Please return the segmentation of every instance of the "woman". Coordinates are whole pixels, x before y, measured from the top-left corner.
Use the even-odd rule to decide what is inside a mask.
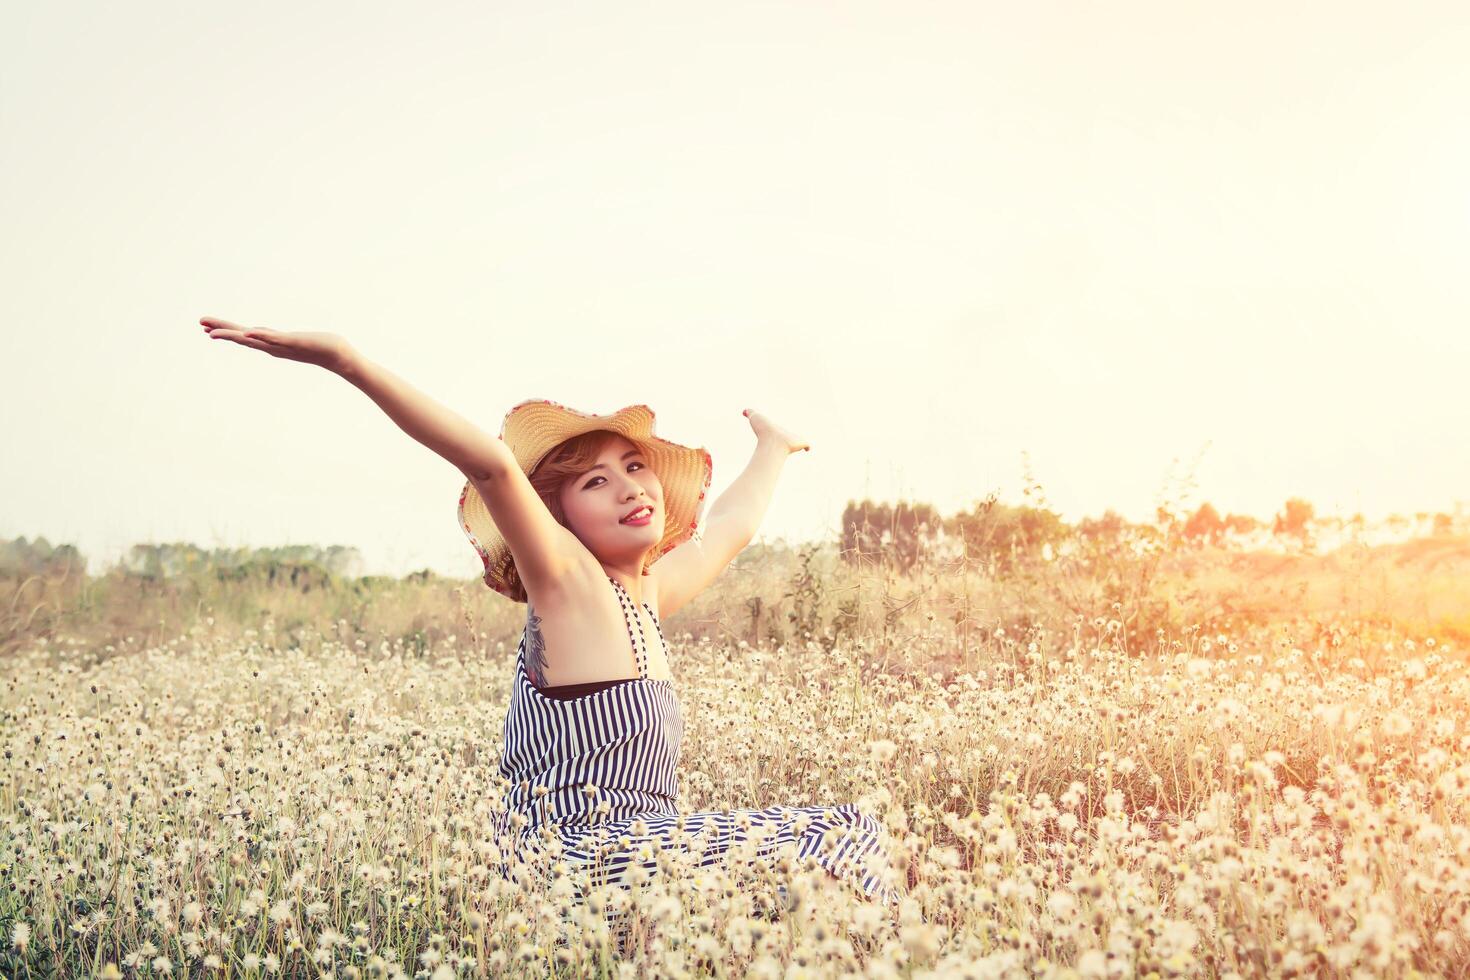
[[[579,897],[596,884],[624,885],[659,873],[658,850],[679,852],[703,867],[737,856],[809,855],[828,872],[825,882],[849,881],[865,895],[896,904],[900,893],[883,883],[884,837],[880,823],[853,805],[679,813],[676,771],[684,723],[660,623],[710,584],[755,534],[786,456],[809,447],[755,411],[745,410],[758,443],[749,467],[711,508],[702,536],[697,527],[711,473],[709,453],[655,437],[651,410],[639,404],[609,415],[584,414],[548,400],[524,401],[507,412],[499,438],[492,437],[363,356],[336,334],[248,329],[216,317],[200,319],[209,336],[325,368],[361,389],[408,434],[451,462],[466,475],[458,519],[484,563],[486,585],[527,606],[527,624],[520,639],[500,770],[510,783],[499,830],[511,846],[499,872],[514,878],[527,865],[544,872],[557,861],[586,874],[573,881]]]

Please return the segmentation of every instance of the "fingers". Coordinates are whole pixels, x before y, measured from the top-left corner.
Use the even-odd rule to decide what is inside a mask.
[[[224,335],[228,339],[240,340],[247,339],[268,342],[278,342],[277,331],[264,328],[248,328],[236,323],[219,318],[206,316],[199,319],[206,332],[212,337]]]
[[[225,339],[255,349],[271,353],[271,346],[265,341],[255,338],[245,331],[222,327],[213,329],[210,333],[210,339]]]
[[[248,334],[243,330],[227,328],[216,328],[210,332],[210,339],[219,339],[240,340],[248,338]]]

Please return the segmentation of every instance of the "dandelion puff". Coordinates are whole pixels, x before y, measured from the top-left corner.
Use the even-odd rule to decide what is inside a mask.
[[[867,745],[867,749],[877,763],[885,763],[898,753],[898,744],[884,739],[877,739]]]
[[[933,957],[938,951],[943,935],[938,927],[928,924],[919,924],[900,927],[900,940],[905,950],[912,956],[920,960],[926,960]]]
[[[1103,951],[1098,949],[1089,949],[1081,954],[1077,959],[1075,968],[1079,976],[1088,980],[1101,980],[1108,976],[1108,970],[1106,957]]]
[[[1059,920],[1066,921],[1072,917],[1077,910],[1077,904],[1075,900],[1068,892],[1059,890],[1052,893],[1048,898],[1046,903],[1049,911]]]
[[[1399,738],[1409,733],[1413,727],[1412,721],[1403,712],[1392,711],[1383,720],[1382,727],[1384,734],[1391,738]]]

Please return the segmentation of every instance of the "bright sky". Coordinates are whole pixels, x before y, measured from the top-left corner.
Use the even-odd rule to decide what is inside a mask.
[[[477,575],[481,565],[455,521],[460,472],[404,434],[358,390],[324,371],[205,337],[202,314],[278,329],[338,331],[364,353],[493,433],[514,402],[545,397],[593,412],[649,403],[660,435],[712,451],[715,497],[742,471],[755,442],[741,409],[759,409],[814,445],[787,463],[761,533],[796,540],[835,532],[848,499],[926,499],[949,515],[993,491],[1022,503],[1024,451],[1052,506],[1070,521],[1111,508],[1137,521],[1192,474],[1198,501],[1267,519],[1293,494],[1341,514],[1450,510],[1470,485],[1470,400],[1464,393],[1470,306],[1470,11],[1462,4],[899,3],[329,4],[8,4],[0,14],[0,410],[4,419],[0,532],[76,543],[98,567],[138,541],[190,540],[205,547],[302,543],[357,545],[372,571]]]

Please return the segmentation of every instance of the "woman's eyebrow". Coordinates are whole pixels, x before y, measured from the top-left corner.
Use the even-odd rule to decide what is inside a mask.
[[[632,456],[642,454],[641,450],[635,448],[635,449],[626,452],[620,457],[620,461],[625,460]],[[589,473],[596,469],[602,468],[606,468],[605,464],[599,463],[587,469],[586,473]]]

